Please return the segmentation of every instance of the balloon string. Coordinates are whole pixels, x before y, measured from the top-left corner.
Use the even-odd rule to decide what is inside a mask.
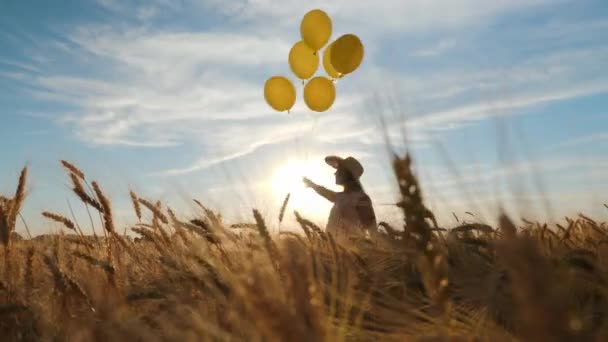
[[[313,122],[309,136],[310,138],[309,143],[305,150],[305,163],[307,171],[308,171],[309,165],[310,150],[312,149],[312,144],[314,141],[314,134],[315,136],[318,121],[318,117],[316,115],[312,114]]]
[[[302,150],[301,141],[299,136],[296,136],[294,139],[294,141],[297,153],[296,151],[296,153],[298,158],[302,155]]]

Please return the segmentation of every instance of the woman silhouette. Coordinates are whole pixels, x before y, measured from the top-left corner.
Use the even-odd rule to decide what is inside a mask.
[[[329,156],[325,158],[327,164],[336,169],[335,176],[335,183],[344,187],[342,192],[335,192],[316,184],[305,177],[303,180],[306,186],[311,188],[323,197],[333,203],[328,219],[326,230],[336,239],[342,241],[346,241],[350,237],[364,237],[367,231],[372,237],[376,234],[377,230],[376,218],[371,199],[365,192],[359,180],[364,170],[361,164],[354,157],[341,158],[337,156]]]

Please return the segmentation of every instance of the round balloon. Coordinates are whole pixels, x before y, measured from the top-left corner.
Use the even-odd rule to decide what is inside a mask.
[[[304,88],[304,99],[307,106],[312,110],[318,112],[323,112],[329,109],[334,102],[336,94],[334,83],[329,78],[321,76],[317,76],[308,81]]]
[[[310,48],[304,41],[299,41],[290,50],[288,59],[290,67],[293,73],[300,79],[304,80],[309,78],[315,73],[318,68],[319,62],[319,58],[315,51]]]
[[[332,43],[331,48],[331,63],[335,70],[343,75],[351,73],[357,69],[361,63],[364,55],[364,48],[359,38],[353,34],[345,34]]]
[[[324,50],[323,57],[323,65],[326,72],[331,78],[336,79],[341,77],[340,73],[338,73],[332,65],[331,62],[331,49],[332,45],[330,45]]]
[[[292,82],[283,76],[274,76],[265,81],[264,92],[264,97],[268,104],[274,109],[278,111],[286,111],[291,109],[295,103],[296,97],[296,91]]]
[[[300,29],[302,40],[315,51],[320,50],[329,41],[332,31],[332,23],[330,17],[323,11],[319,9],[314,9],[305,14],[301,22]]]

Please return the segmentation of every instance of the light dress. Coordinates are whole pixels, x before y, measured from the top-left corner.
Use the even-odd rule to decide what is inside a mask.
[[[365,227],[360,218],[357,208],[363,206],[370,206],[371,204],[367,195],[361,191],[355,191],[351,192],[340,192],[336,193],[334,204],[330,212],[326,228],[327,232],[332,234],[335,239],[341,241],[347,241],[349,237],[365,237],[365,230],[375,227],[375,221],[371,227]]]

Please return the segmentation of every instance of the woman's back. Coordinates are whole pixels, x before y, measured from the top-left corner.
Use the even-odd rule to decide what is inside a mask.
[[[330,233],[338,239],[346,238],[350,236],[364,236],[366,230],[371,229],[375,229],[376,224],[370,197],[362,191],[337,192],[335,199],[334,204],[330,212],[326,229]]]

